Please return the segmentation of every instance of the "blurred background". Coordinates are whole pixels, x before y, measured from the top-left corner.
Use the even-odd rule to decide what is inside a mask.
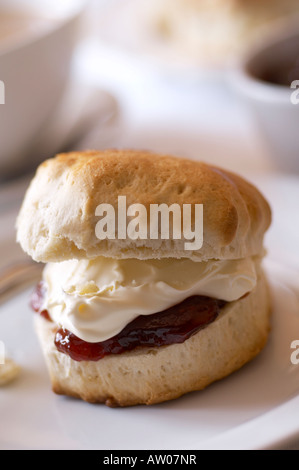
[[[0,78],[5,86],[5,103],[0,106],[0,162],[1,180],[16,177],[35,167],[42,160],[64,150],[85,148],[126,147],[141,147],[206,160],[238,171],[278,169],[287,170],[286,153],[290,152],[291,143],[283,149],[279,143],[273,151],[276,130],[271,129],[275,124],[283,138],[285,116],[277,123],[278,114],[295,113],[298,120],[298,108],[290,103],[291,92],[287,72],[285,83],[275,83],[275,69],[296,67],[297,51],[288,64],[283,56],[272,50],[260,61],[266,70],[248,70],[248,63],[256,50],[264,49],[292,29],[296,34],[298,2],[291,0],[150,0],[81,0],[47,1],[17,0],[9,1],[2,0],[0,7]],[[299,169],[297,160],[290,170]],[[269,63],[273,57],[278,61],[274,65]],[[286,99],[284,111],[282,100],[283,93]],[[296,142],[296,131],[292,138]]]

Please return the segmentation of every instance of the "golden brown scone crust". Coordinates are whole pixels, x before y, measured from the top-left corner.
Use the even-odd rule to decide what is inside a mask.
[[[101,256],[144,259],[170,257],[177,258],[186,257],[199,261],[211,259],[234,259],[255,255],[261,253],[264,233],[270,224],[271,215],[269,206],[258,190],[239,176],[204,163],[141,151],[124,150],[75,152],[67,154],[62,154],[41,164],[26,194],[17,222],[17,238],[23,249],[36,261],[49,262],[61,261],[73,258],[93,258]],[[204,216],[204,242],[202,248],[196,251],[185,251],[184,246],[185,240],[100,240],[95,237],[95,226],[99,219],[95,214],[96,207],[102,203],[110,203],[116,208],[119,195],[127,197],[127,206],[136,203],[142,203],[148,210],[150,204],[173,203],[182,204],[203,204]]]
[[[153,404],[177,398],[188,392],[199,390],[237,370],[260,352],[266,343],[270,327],[270,305],[269,294],[265,277],[261,272],[257,287],[244,298],[226,305],[218,319],[183,343],[162,347],[144,348],[119,355],[110,355],[96,362],[89,361],[77,362],[57,350],[54,344],[55,326],[38,315],[35,316],[35,325],[50,374],[54,392],[80,398],[92,403],[104,403],[110,406],[127,406],[141,404]]]

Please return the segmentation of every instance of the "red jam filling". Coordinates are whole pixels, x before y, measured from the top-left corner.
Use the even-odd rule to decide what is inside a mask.
[[[194,334],[214,321],[219,314],[220,309],[224,306],[225,302],[207,297],[199,296],[192,296],[180,303],[164,311],[150,315],[138,317],[130,323],[117,335],[105,341],[96,343],[89,343],[80,339],[69,331],[62,328],[58,329],[55,336],[55,345],[60,352],[67,354],[73,359],[77,361],[97,361],[110,354],[120,354],[141,347],[154,347],[168,345],[176,343],[182,343]],[[42,284],[39,284],[31,300],[31,307],[45,317],[45,310],[41,310],[42,300],[45,290]]]

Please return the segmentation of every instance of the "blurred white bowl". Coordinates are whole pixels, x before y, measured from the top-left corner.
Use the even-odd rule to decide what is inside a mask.
[[[299,92],[295,90],[299,83],[299,23],[298,18],[286,25],[275,35],[268,37],[265,41],[238,64],[230,75],[231,82],[234,88],[245,101],[251,110],[261,134],[268,145],[275,168],[286,172],[299,172]],[[298,84],[294,83],[291,89],[291,83],[298,79]]]
[[[0,37],[0,77],[2,88],[4,83],[5,104],[0,104],[0,177],[17,174],[30,165],[30,149],[35,139],[55,109],[63,93],[68,80],[72,55],[76,39],[78,23],[85,4],[84,0],[43,0],[36,2],[29,0],[1,0],[0,15],[9,14],[22,15],[33,18],[31,28],[22,32],[20,26],[18,31],[7,38]]]

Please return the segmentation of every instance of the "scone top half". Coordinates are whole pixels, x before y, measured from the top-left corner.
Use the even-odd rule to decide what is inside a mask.
[[[185,258],[198,262],[212,260],[239,259],[262,255],[264,234],[271,222],[271,213],[268,203],[256,188],[237,175],[204,163],[138,151],[128,151],[109,150],[62,154],[41,164],[27,192],[17,220],[17,239],[25,252],[38,262],[60,262],[73,259],[94,259],[98,257],[146,259]],[[203,246],[198,250],[186,250],[183,239],[118,239],[116,226],[116,238],[103,240],[97,238],[95,228],[99,218],[96,214],[96,208],[101,204],[109,204],[113,206],[117,215],[119,196],[125,196],[127,205],[143,204],[148,210],[151,204],[179,204],[182,209],[184,204],[203,204]],[[195,226],[193,213],[192,227]]]

